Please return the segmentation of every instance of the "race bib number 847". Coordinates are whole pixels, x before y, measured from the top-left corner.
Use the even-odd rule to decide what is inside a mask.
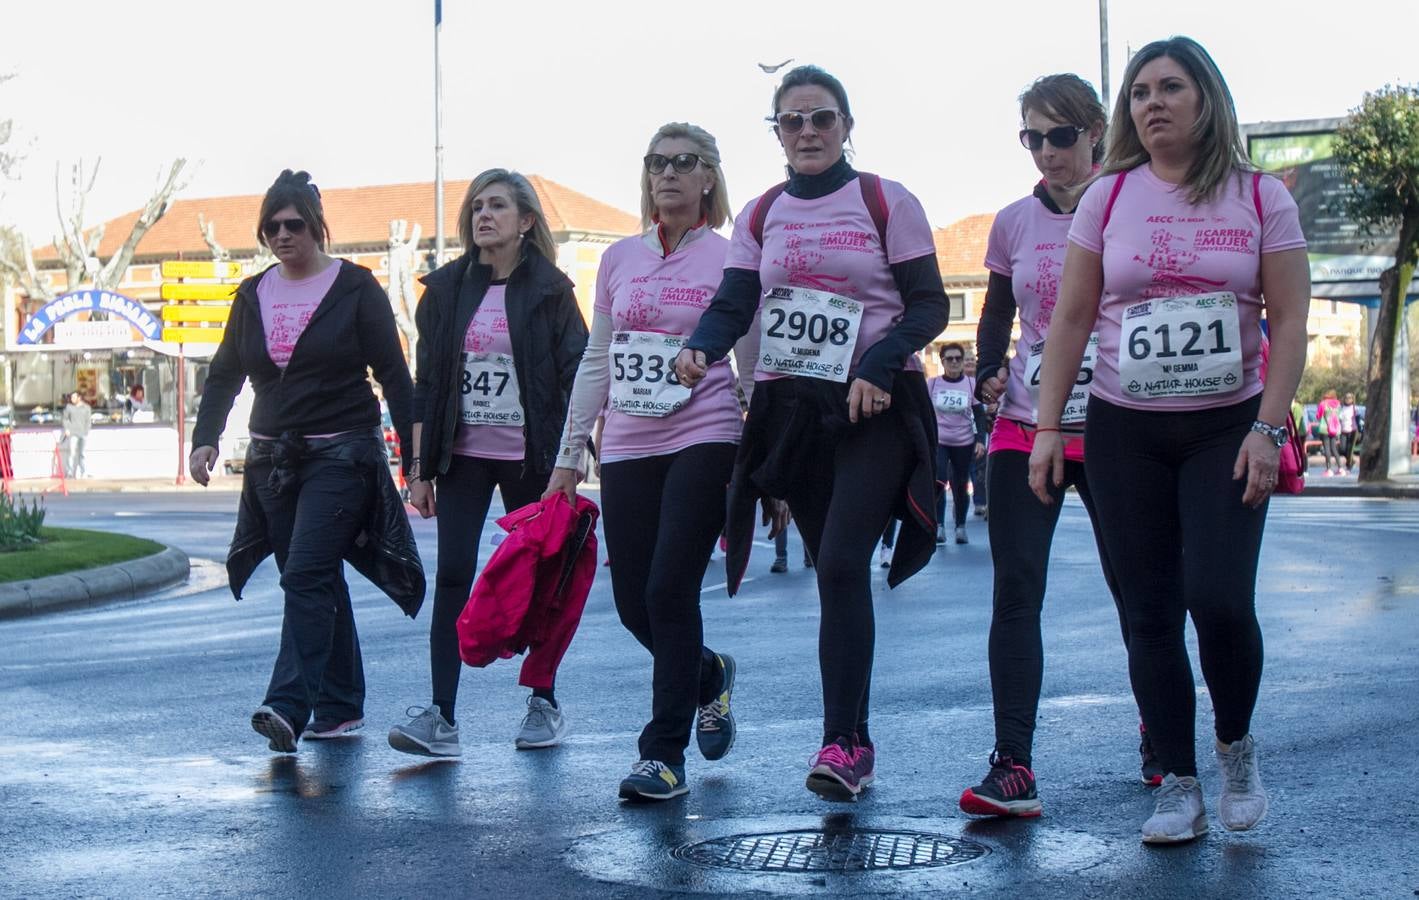
[[[1151,300],[1128,306],[1123,313],[1118,366],[1121,384],[1127,395],[1141,399],[1201,396],[1230,393],[1241,387],[1243,374],[1240,331],[1236,297],[1230,291],[1207,294]]]
[[[523,415],[519,387],[512,357],[508,354],[467,352],[463,356],[463,368],[460,378],[460,418],[463,423],[469,425],[523,426]]]

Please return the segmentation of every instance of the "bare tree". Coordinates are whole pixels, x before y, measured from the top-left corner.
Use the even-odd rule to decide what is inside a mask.
[[[421,235],[421,226],[417,222],[413,224],[410,234],[407,220],[397,219],[390,222],[389,248],[387,257],[388,283],[387,291],[397,323],[408,344],[411,370],[416,363],[417,328],[414,319],[414,313],[418,300],[414,284],[414,274],[419,258],[418,248]]]
[[[160,175],[155,188],[120,248],[103,264],[96,256],[106,228],[103,224],[88,229],[85,225],[85,203],[97,175],[98,161],[86,179],[83,163],[76,164],[71,168],[68,210],[64,209],[59,171],[56,170],[56,209],[62,234],[53,241],[67,276],[66,289],[71,290],[86,282],[98,289],[109,290],[116,288],[123,279],[141,240],[169,209],[172,196],[186,185],[181,176],[187,160],[177,159],[171,165],[165,178]],[[29,242],[17,229],[4,225],[0,230],[0,272],[15,279],[29,296],[48,300],[56,296],[47,281],[38,276]]]
[[[198,212],[198,218],[199,230],[215,261],[224,261],[230,259],[230,252],[217,240],[215,232],[215,222],[206,221],[204,214]]]

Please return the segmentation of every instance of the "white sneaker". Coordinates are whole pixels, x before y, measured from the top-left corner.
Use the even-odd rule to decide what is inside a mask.
[[[517,749],[537,749],[555,746],[569,733],[569,721],[560,708],[554,706],[546,700],[535,695],[528,698],[528,711],[524,717],[514,742]]]
[[[1164,778],[1161,786],[1154,791],[1155,812],[1142,826],[1141,831],[1143,843],[1158,844],[1180,843],[1190,841],[1206,833],[1208,828],[1201,788],[1196,778],[1189,776],[1178,777],[1170,772]]]
[[[461,755],[458,726],[449,725],[436,704],[428,707],[411,707],[405,712],[412,717],[407,724],[392,726],[387,738],[391,747],[401,752],[417,755],[437,757],[455,757]]]
[[[1214,744],[1219,768],[1224,779],[1224,786],[1218,805],[1218,817],[1226,829],[1233,831],[1249,830],[1263,820],[1268,810],[1268,797],[1260,781],[1253,737],[1247,736],[1229,745]]]
[[[963,545],[968,543],[968,539],[966,529],[964,525],[956,526],[954,538],[956,544]]]
[[[891,564],[892,552],[892,548],[881,546],[879,550],[878,559],[880,568],[889,568]]]

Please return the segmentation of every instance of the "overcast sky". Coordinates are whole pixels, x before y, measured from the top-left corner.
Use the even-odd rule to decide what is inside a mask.
[[[638,166],[650,135],[666,120],[694,121],[718,136],[735,210],[781,177],[782,154],[763,120],[776,79],[755,65],[793,59],[820,64],[844,80],[855,115],[856,166],[900,181],[920,197],[934,226],[998,208],[1027,192],[1036,175],[1017,139],[1019,92],[1038,75],[1071,70],[1099,83],[1098,2],[999,0],[962,7],[950,2],[740,2],[483,2],[444,0],[443,60],[446,177],[463,179],[494,165],[540,174],[633,212],[638,209]],[[15,143],[28,154],[19,181],[0,186],[0,220],[20,223],[39,243],[54,234],[54,165],[103,158],[87,217],[93,224],[142,205],[165,163],[183,155],[199,165],[183,197],[262,192],[283,167],[306,168],[323,187],[433,180],[433,0],[60,1],[15,3],[0,12],[0,70],[18,76],[0,87],[0,119],[15,119]],[[1419,82],[1417,0],[1374,0],[1328,5],[1323,19],[1305,5],[1235,0],[1193,0],[1186,4],[1112,0],[1109,38],[1115,93],[1129,48],[1175,33],[1189,34],[1209,49],[1232,87],[1242,122],[1339,116],[1386,82]]]

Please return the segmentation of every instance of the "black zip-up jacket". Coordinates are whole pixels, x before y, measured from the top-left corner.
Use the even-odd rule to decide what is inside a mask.
[[[569,278],[526,241],[521,258],[506,282],[506,305],[509,333],[524,413],[524,472],[551,473],[575,375],[589,335]],[[414,396],[415,420],[421,423],[420,477],[428,481],[448,471],[460,417],[459,375],[465,334],[492,281],[492,267],[476,261],[476,249],[445,265],[421,279],[426,289],[415,315],[419,335]]]
[[[210,365],[193,434],[193,447],[217,446],[236,395],[248,377],[256,394],[248,427],[254,433],[276,436],[289,432],[301,435],[329,434],[377,428],[381,422],[380,406],[369,384],[367,369],[373,368],[403,445],[411,447],[412,401],[413,388],[388,296],[368,269],[342,260],[340,272],[298,339],[284,372],[269,357],[256,287],[267,270],[246,279],[239,285],[224,335]]]

